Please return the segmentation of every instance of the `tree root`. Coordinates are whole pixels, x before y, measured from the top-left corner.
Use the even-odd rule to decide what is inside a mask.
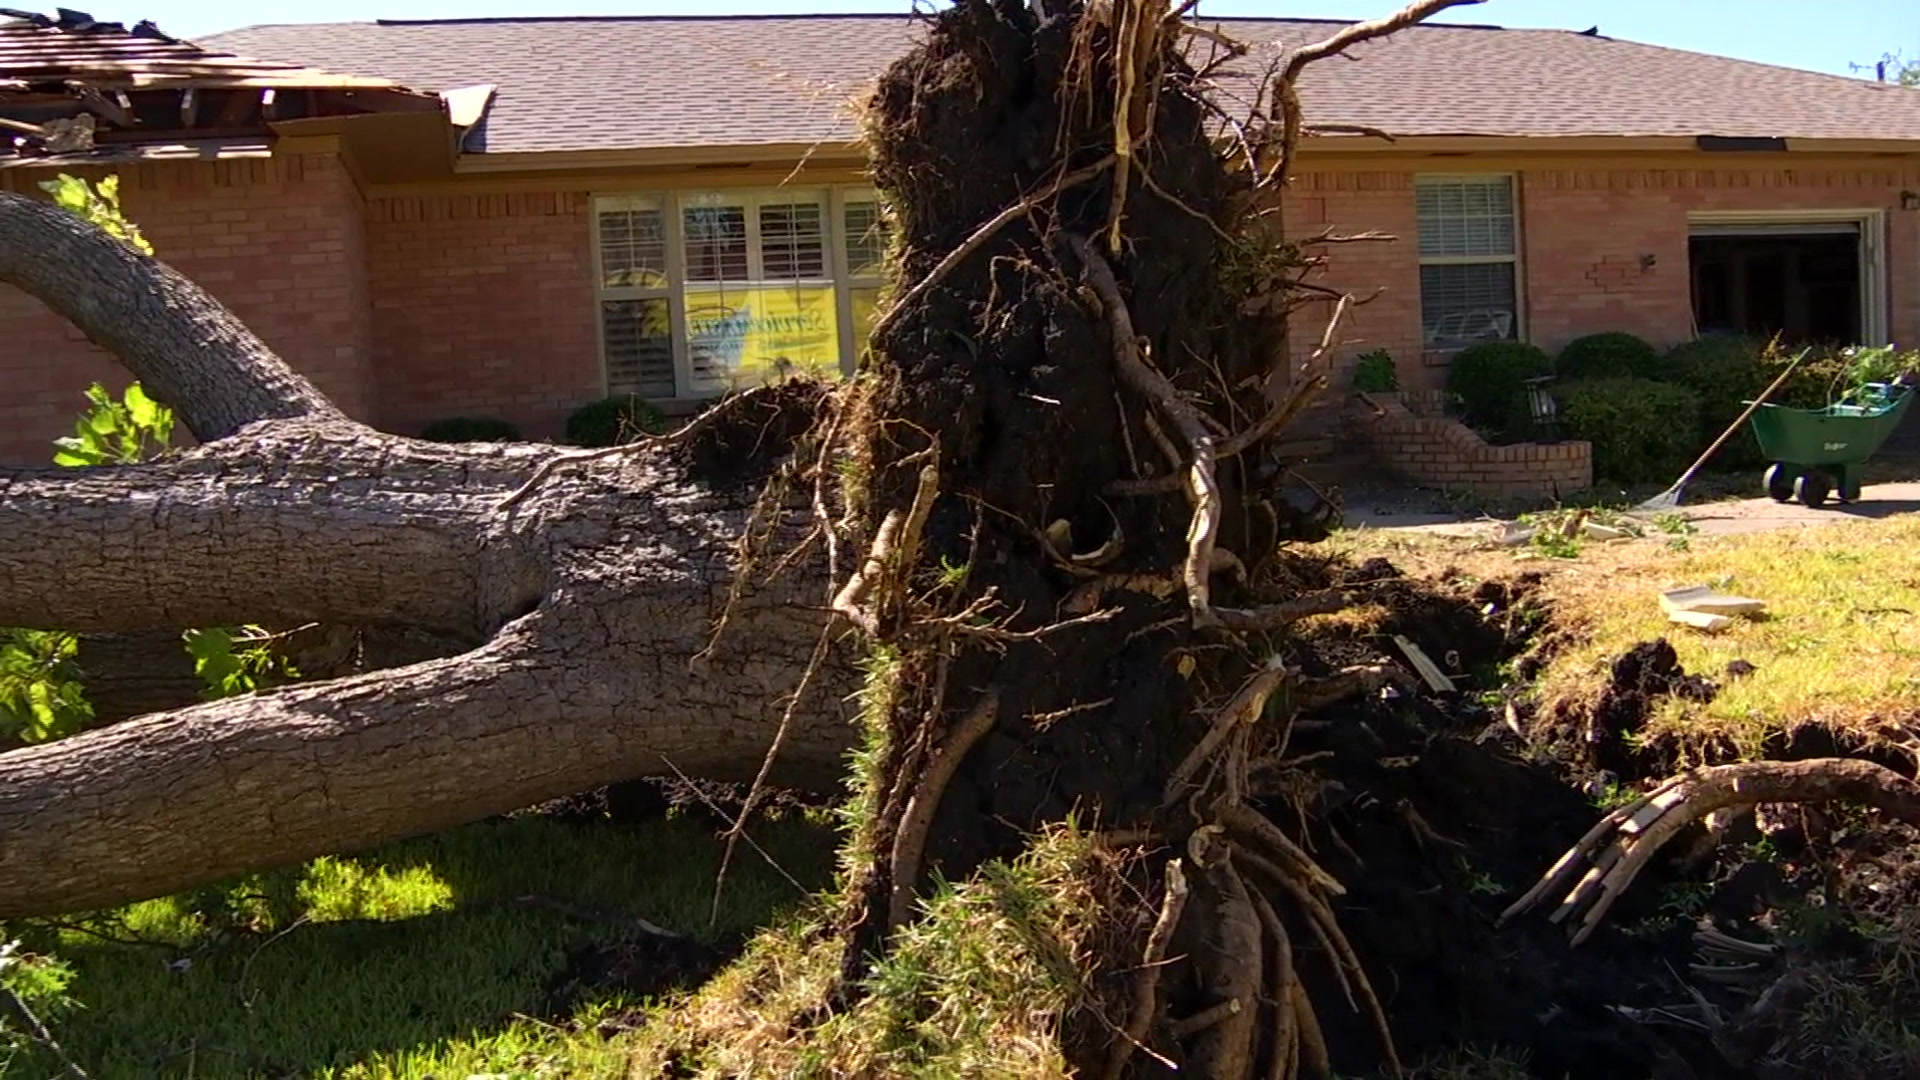
[[[976,229],[968,238],[942,258],[928,274],[908,288],[883,315],[869,335],[870,340],[881,340],[902,313],[921,301],[929,291],[947,276],[969,255],[976,251],[1004,227],[1026,215],[1064,190],[1092,179],[1115,163],[1115,158],[1110,155],[1092,164],[1065,174],[1042,189],[1007,207]]]
[[[1292,989],[1298,978],[1294,969],[1291,938],[1277,912],[1265,896],[1255,890],[1253,897],[1256,912],[1264,929],[1272,954],[1267,966],[1268,982],[1268,998],[1272,1006],[1271,1043],[1269,1054],[1268,1080],[1291,1080],[1297,1069],[1299,1028],[1292,999]]]
[[[1104,1070],[1104,1080],[1119,1080],[1135,1049],[1143,1045],[1159,1009],[1159,987],[1166,952],[1179,923],[1190,892],[1180,861],[1174,859],[1167,862],[1164,869],[1165,892],[1154,926],[1150,932],[1135,976],[1132,1005],[1127,1022]]]
[[[1306,618],[1338,612],[1352,606],[1353,596],[1342,590],[1323,590],[1301,596],[1289,601],[1247,609],[1216,607],[1215,613],[1222,626],[1229,630],[1246,633],[1273,632],[1287,628]]]
[[[1311,1000],[1303,985],[1297,980],[1290,985],[1290,998],[1299,1034],[1297,1071],[1320,1080],[1331,1080],[1333,1074],[1330,1055]]]
[[[1270,697],[1288,678],[1289,672],[1277,656],[1269,658],[1266,666],[1252,677],[1216,716],[1207,733],[1174,770],[1164,789],[1163,805],[1174,805],[1192,786],[1192,779],[1202,766],[1213,759],[1231,732],[1243,725],[1253,724],[1261,718]]]
[[[960,722],[929,760],[921,781],[908,801],[892,847],[889,876],[891,880],[887,927],[888,931],[905,923],[916,895],[915,887],[925,850],[927,835],[944,792],[965,756],[992,728],[998,716],[1000,698],[998,689],[989,689]]]
[[[1817,803],[1844,800],[1863,803],[1907,824],[1920,826],[1920,786],[1884,766],[1863,760],[1832,758],[1785,762],[1753,762],[1696,769],[1667,780],[1637,800],[1606,815],[1550,868],[1540,881],[1501,915],[1502,924],[1542,903],[1549,895],[1568,890],[1549,920],[1559,924],[1584,911],[1571,942],[1579,946],[1597,929],[1608,910],[1661,848],[1692,824],[1719,810],[1765,803]]]
[[[1178,393],[1176,386],[1147,363],[1130,314],[1110,264],[1086,237],[1069,234],[1066,241],[1082,263],[1087,281],[1098,297],[1109,322],[1116,364],[1121,381],[1153,402],[1187,443],[1191,456],[1188,468],[1188,488],[1194,509],[1188,532],[1188,553],[1182,570],[1190,609],[1198,625],[1214,625],[1209,578],[1213,564],[1213,549],[1225,509],[1215,473],[1216,441],[1205,417]]]
[[[1232,848],[1228,848],[1206,868],[1206,885],[1212,901],[1206,946],[1195,950],[1197,973],[1223,1013],[1209,1025],[1195,1030],[1183,1067],[1197,1076],[1243,1079],[1253,1076],[1258,997],[1263,984],[1262,929],[1246,882],[1234,865]]]

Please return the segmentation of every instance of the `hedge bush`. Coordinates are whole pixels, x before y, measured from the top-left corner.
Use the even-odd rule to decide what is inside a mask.
[[[1719,436],[1746,408],[1746,403],[1756,396],[1778,375],[1778,367],[1769,362],[1766,342],[1734,335],[1711,335],[1673,347],[1661,366],[1660,379],[1689,389],[1699,400],[1699,424],[1703,438],[1709,441]],[[1749,427],[1730,439],[1709,465],[1721,467],[1745,467],[1761,463],[1761,453]]]
[[[656,407],[636,395],[615,395],[584,404],[569,415],[565,428],[567,442],[580,447],[605,447],[632,440],[642,434],[663,432],[666,427],[665,419]]]
[[[1572,381],[1556,388],[1561,414],[1571,437],[1591,442],[1595,477],[1626,483],[1673,480],[1704,447],[1697,418],[1701,415],[1700,396],[1683,386],[1633,376]]]
[[[1531,379],[1552,374],[1552,362],[1546,353],[1533,345],[1521,342],[1487,342],[1467,348],[1455,356],[1448,373],[1447,390],[1458,400],[1466,423],[1494,440],[1524,440],[1531,437],[1531,417],[1526,398],[1526,382]]]
[[[452,417],[430,423],[421,431],[421,438],[431,441],[449,443],[498,442],[517,442],[523,439],[520,429],[511,422],[495,417]]]
[[[1633,334],[1621,332],[1604,332],[1584,336],[1573,341],[1563,348],[1556,361],[1556,375],[1567,380],[1613,377],[1655,378],[1660,367],[1660,355],[1652,345]]]
[[[1382,349],[1365,353],[1357,358],[1352,378],[1353,389],[1362,393],[1391,393],[1400,389],[1395,361],[1387,350]]]

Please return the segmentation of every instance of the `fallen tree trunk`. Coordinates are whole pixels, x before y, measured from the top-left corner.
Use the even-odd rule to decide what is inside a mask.
[[[243,622],[421,628],[469,642],[470,651],[403,667],[190,706],[0,755],[0,917],[72,911],[156,896],[244,872],[412,835],[631,777],[670,771],[726,780],[754,777],[825,629],[826,567],[817,548],[757,585],[740,579],[740,538],[769,468],[810,425],[817,393],[802,388],[752,397],[682,439],[576,462],[556,447],[430,444],[381,434],[341,418],[248,332],[183,279],[60,211],[11,195],[0,196],[0,235],[39,237],[82,265],[61,280],[72,286],[174,297],[157,307],[61,302],[75,319],[136,317],[156,324],[108,331],[82,323],[91,336],[111,343],[207,332],[221,347],[165,353],[166,379],[200,394],[232,397],[181,411],[205,446],[141,466],[0,471],[0,625],[113,633]],[[831,648],[793,717],[771,779],[817,790],[834,786],[852,737],[841,704],[855,683],[847,657]],[[151,356],[131,350],[122,357],[143,380],[155,372]],[[729,632],[716,642],[713,627],[724,608]]]

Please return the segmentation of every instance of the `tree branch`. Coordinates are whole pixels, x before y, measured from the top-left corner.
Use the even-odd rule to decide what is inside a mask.
[[[708,679],[688,674],[686,660],[706,643],[706,584],[690,576],[652,597],[587,591],[577,603],[548,607],[508,626],[488,645],[463,655],[336,681],[304,684],[194,706],[0,755],[0,918],[66,913],[112,906],[460,824],[611,782],[666,770],[666,761],[714,779],[746,779],[773,729],[778,709],[752,690],[793,684],[805,659],[787,651],[789,627],[749,615],[736,616],[755,629]],[[850,670],[836,661],[825,673],[818,703],[796,718],[774,781],[829,788],[853,739],[839,700],[852,684]]]
[[[66,210],[22,195],[0,192],[0,280],[36,297],[85,333],[90,340],[115,354],[155,398],[168,404],[199,440],[208,442],[229,436],[252,421],[301,417],[343,419],[337,408],[284,362],[224,306],[169,266],[132,248]]]
[[[75,631],[126,631],[256,622],[294,625],[314,621],[370,625],[404,625],[479,639],[541,592],[541,574],[529,551],[511,543],[490,542],[489,528],[499,480],[525,475],[519,462],[549,451],[503,447],[496,455],[499,477],[488,477],[487,459],[375,434],[353,425],[274,425],[161,461],[124,467],[0,469],[0,624]]]

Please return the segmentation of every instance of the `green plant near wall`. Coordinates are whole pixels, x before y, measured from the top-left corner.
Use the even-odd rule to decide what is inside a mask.
[[[77,636],[70,633],[9,628],[0,631],[0,747],[18,744],[31,745],[51,741],[81,730],[94,716],[86,696],[77,658],[79,644]]]
[[[1627,483],[1670,479],[1701,449],[1699,397],[1686,387],[1630,377],[1578,380],[1556,388],[1561,415],[1573,438],[1591,442],[1595,476]]]
[[[55,464],[67,466],[87,466],[137,463],[155,457],[170,446],[174,421],[172,410],[148,397],[136,381],[127,387],[120,400],[115,400],[102,384],[94,383],[85,394],[91,407],[75,424],[75,435],[56,440]]]
[[[1380,349],[1368,352],[1358,357],[1353,373],[1352,384],[1355,391],[1362,393],[1396,393],[1400,388],[1395,361],[1388,350]]]
[[[522,433],[516,425],[502,418],[484,417],[452,417],[433,422],[422,429],[421,438],[430,441],[449,443],[495,442],[522,442]]]
[[[1556,360],[1556,375],[1566,380],[1607,377],[1656,377],[1660,364],[1660,355],[1651,344],[1633,334],[1621,332],[1604,332],[1584,336],[1571,342],[1563,348]]]
[[[125,217],[121,209],[117,176],[108,176],[91,185],[86,180],[64,173],[51,180],[41,182],[40,187],[49,194],[57,205],[74,213],[143,254],[152,255],[154,250],[135,224]]]
[[[1552,374],[1552,361],[1542,349],[1524,342],[1502,341],[1474,345],[1455,355],[1448,372],[1447,390],[1458,402],[1465,422],[1496,441],[1529,438],[1532,421],[1526,394],[1528,380]]]
[[[583,447],[606,447],[633,440],[644,434],[658,434],[666,429],[665,418],[656,407],[637,395],[616,395],[591,402],[576,409],[567,419],[565,427],[567,443]]]

